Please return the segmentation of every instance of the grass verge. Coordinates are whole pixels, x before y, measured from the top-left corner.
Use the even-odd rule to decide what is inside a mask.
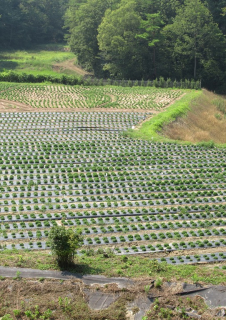
[[[169,139],[164,137],[160,134],[163,125],[167,124],[184,115],[190,110],[191,106],[195,101],[202,93],[202,91],[196,91],[192,90],[187,92],[180,100],[178,100],[172,105],[164,112],[158,114],[149,120],[143,123],[140,129],[136,130],[129,130],[124,134],[127,136],[133,138],[146,140],[150,140],[162,142],[177,142],[179,141]]]
[[[98,274],[108,276],[108,277],[121,276],[133,278],[147,278],[154,279],[161,277],[167,281],[176,281],[199,282],[205,284],[226,284],[226,271],[214,265],[181,265],[179,266],[169,265],[165,263],[159,263],[146,256],[117,256],[112,254],[108,256],[101,254],[96,254],[92,256],[83,255],[76,258],[75,265],[70,268],[70,271],[77,273],[88,274]],[[14,250],[7,250],[0,252],[0,266],[20,267],[44,270],[59,270],[59,269],[52,255],[45,251],[41,252],[25,251],[22,252]]]

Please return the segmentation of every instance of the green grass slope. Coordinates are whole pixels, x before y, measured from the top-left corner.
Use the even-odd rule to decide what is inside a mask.
[[[68,74],[64,70],[61,72],[60,68],[54,68],[54,65],[74,58],[75,60],[75,55],[71,52],[69,52],[68,47],[61,45],[48,45],[43,46],[38,46],[33,49],[18,51],[0,51],[0,72],[7,71],[11,70],[18,73],[27,73],[35,75],[40,74],[55,76],[61,76],[62,72]],[[73,74],[76,75],[76,72],[72,72]]]
[[[180,100],[178,100],[163,112],[158,114],[154,116],[149,120],[143,123],[141,127],[137,130],[128,130],[125,134],[133,138],[146,140],[161,141],[173,141],[161,136],[161,131],[162,127],[168,123],[173,121],[179,117],[183,116],[189,111],[192,104],[194,100],[201,96],[202,91],[189,90]]]

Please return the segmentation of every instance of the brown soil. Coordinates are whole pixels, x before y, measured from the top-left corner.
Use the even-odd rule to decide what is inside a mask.
[[[189,111],[186,117],[178,118],[176,121],[172,122],[163,128],[162,134],[167,137],[176,140],[190,141],[191,142],[209,141],[211,140],[217,143],[226,143],[226,133],[225,128],[226,124],[226,120],[223,115],[212,102],[212,101],[218,97],[214,94],[203,89],[203,94],[195,101],[191,107],[191,111]],[[217,119],[216,115],[220,115],[221,119]]]
[[[213,318],[216,314],[216,310],[208,309],[203,299],[198,296],[189,298],[177,296],[182,290],[182,284],[178,283],[169,288],[166,283],[161,284],[157,288],[154,282],[150,283],[150,279],[138,281],[132,286],[127,289],[119,289],[117,285],[113,284],[104,286],[95,285],[91,287],[85,285],[79,280],[68,280],[64,281],[56,280],[49,280],[42,278],[38,280],[28,279],[22,279],[18,276],[17,279],[2,279],[0,282],[0,317],[10,313],[13,319],[27,320],[33,314],[33,319],[40,319],[63,320],[67,319],[76,320],[83,320],[87,319],[94,320],[102,320],[106,319],[111,320],[119,320],[134,319],[134,317],[127,318],[127,306],[137,297],[139,301],[146,300],[147,293],[154,297],[159,297],[154,303],[148,313],[147,319],[164,319],[166,314],[171,316],[166,319],[183,319],[187,312],[186,319],[192,319],[188,313],[192,312],[200,315],[202,319],[208,320]],[[90,309],[88,305],[88,297],[85,293],[92,292],[101,291],[105,293],[117,293],[120,297],[106,309],[95,311]],[[139,306],[133,308],[133,315],[139,311]]]
[[[85,319],[96,320],[102,320],[106,319],[113,320],[117,319],[122,320],[126,319],[126,305],[128,301],[131,301],[132,295],[121,292],[119,299],[114,303],[110,305],[107,309],[96,311],[90,309],[87,302],[87,297],[84,292],[85,286],[81,281],[72,280],[66,281],[39,279],[41,280],[27,280],[18,278],[17,280],[8,279],[0,281],[0,317],[9,314],[15,319],[25,320],[32,319],[67,320],[81,320]],[[28,314],[28,312],[32,313],[33,317]],[[49,315],[47,316],[48,311]]]
[[[114,95],[107,93],[105,94],[108,95],[111,99],[112,104],[113,102],[117,101],[117,97]]]
[[[83,76],[87,76],[88,75],[92,76],[92,74],[86,71],[80,67],[76,65],[75,64],[76,59],[73,59],[65,61],[58,63],[57,63],[52,66],[54,71],[59,72],[66,71],[64,70],[69,70],[74,72],[79,75]]]
[[[25,111],[29,111],[30,108],[33,112],[34,111],[34,107],[33,109],[32,107],[22,103],[11,101],[0,99],[0,112],[16,112]]]
[[[164,295],[157,300],[151,308],[146,319],[149,320],[155,320],[170,319],[174,320],[181,319],[193,319],[195,318],[205,320],[212,320],[217,312],[217,310],[214,311],[208,310],[202,297],[198,296],[186,298],[187,297],[178,297],[177,295],[173,295],[169,292],[166,291]]]

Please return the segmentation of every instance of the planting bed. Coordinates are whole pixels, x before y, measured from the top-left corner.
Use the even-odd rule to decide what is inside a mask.
[[[123,87],[92,87],[53,85],[40,85],[10,84],[0,83],[0,99],[18,102],[28,105],[35,108],[81,108],[79,109],[102,108],[129,109],[139,109],[158,110],[167,106],[183,94],[184,90],[166,89],[161,89],[146,87],[125,88]]]
[[[0,244],[2,249],[10,248],[37,250],[49,249],[47,238],[49,229],[56,224],[82,228],[84,243],[80,253],[88,249],[111,248],[118,254],[129,254],[150,253],[156,258],[171,263],[190,263],[224,261],[222,251],[226,245],[226,165],[224,149],[205,149],[198,146],[189,146],[133,140],[122,135],[123,131],[146,119],[151,113],[119,112],[46,112],[2,113],[0,118]],[[181,252],[181,256],[165,258],[166,254],[172,252]],[[193,252],[189,259],[182,254],[184,250]],[[211,249],[211,254],[205,253]],[[199,254],[202,249],[206,252]]]
[[[217,252],[215,253],[199,254],[193,255],[179,256],[162,258],[160,259],[156,259],[160,262],[166,262],[170,264],[175,264],[175,265],[187,263],[186,264],[206,263],[210,263],[226,261],[226,252]]]

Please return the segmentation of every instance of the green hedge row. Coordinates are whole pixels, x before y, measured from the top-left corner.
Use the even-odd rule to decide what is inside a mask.
[[[116,80],[108,79],[86,78],[80,78],[71,76],[63,75],[59,77],[48,75],[37,75],[22,73],[22,74],[11,71],[9,72],[4,72],[0,73],[0,82],[28,83],[40,83],[47,82],[59,84],[72,85],[96,86],[111,85],[127,87],[139,86],[144,87],[170,88],[194,89],[198,90],[201,89],[201,82],[192,80],[178,81],[173,81],[170,79],[165,80],[165,79],[161,77],[152,81],[136,80]]]
[[[63,75],[60,77],[56,77],[49,75],[39,75],[27,74],[23,73],[21,74],[12,71],[8,72],[4,72],[0,73],[0,82],[4,82],[25,83],[39,83],[48,82],[61,84],[74,85],[78,85],[83,83],[83,79],[78,78],[76,77],[72,77]]]

